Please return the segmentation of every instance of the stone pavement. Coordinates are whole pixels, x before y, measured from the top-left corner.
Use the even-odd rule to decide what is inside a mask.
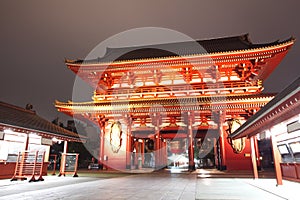
[[[296,193],[300,191],[300,184],[288,181],[284,181],[282,186],[276,187],[276,183],[275,179],[262,179],[254,180],[250,178],[201,178],[198,173],[178,173],[174,174],[165,172],[159,173],[156,172],[152,173],[146,173],[112,178],[78,177],[74,178],[70,176],[63,177],[51,176],[45,176],[45,181],[41,182],[16,181],[11,183],[9,179],[0,180],[0,199],[41,199],[45,200],[52,199],[108,199],[112,200],[125,199],[151,199],[155,200],[160,199],[181,199],[185,200],[194,199],[258,199],[298,199]]]

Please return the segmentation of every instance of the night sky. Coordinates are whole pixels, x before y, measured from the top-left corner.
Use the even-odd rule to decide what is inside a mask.
[[[0,0],[0,21],[1,27],[0,36],[0,57],[1,61],[0,84],[1,90],[0,100],[9,103],[23,107],[29,102],[39,115],[49,120],[59,117],[62,121],[66,119],[65,115],[57,112],[54,106],[55,99],[65,102],[72,99],[72,93],[75,75],[72,71],[68,70],[64,64],[64,58],[72,59],[85,58],[94,47],[111,36],[130,29],[142,27],[160,27],[175,30],[185,34],[194,39],[203,39],[238,35],[246,33],[250,33],[250,38],[253,43],[263,43],[287,39],[292,35],[298,40],[281,63],[269,78],[264,82],[265,92],[278,92],[282,90],[300,75],[299,57],[300,45],[300,0],[274,1],[270,0],[242,1],[234,0],[221,1],[217,0],[201,1],[178,1],[174,0],[146,1],[137,0],[133,1],[75,1],[71,0],[65,1],[22,1]]]

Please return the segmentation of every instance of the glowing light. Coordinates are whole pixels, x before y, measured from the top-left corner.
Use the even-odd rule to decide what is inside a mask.
[[[4,133],[9,134],[11,134],[16,133],[10,129],[6,129],[5,128]]]
[[[30,133],[29,136],[31,138],[41,138],[41,136],[39,136],[35,133]]]
[[[51,139],[53,140],[52,141],[56,143],[61,144],[62,140],[60,140],[55,137]]]
[[[267,130],[266,133],[266,138],[270,138],[271,136],[271,131]]]
[[[201,174],[197,176],[200,178],[208,178],[212,176],[208,174],[207,174]]]

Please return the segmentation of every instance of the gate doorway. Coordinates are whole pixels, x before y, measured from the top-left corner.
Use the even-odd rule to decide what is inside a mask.
[[[215,138],[195,138],[194,145],[195,166],[195,167],[199,169],[202,168],[215,168],[216,164],[215,162],[216,142]]]

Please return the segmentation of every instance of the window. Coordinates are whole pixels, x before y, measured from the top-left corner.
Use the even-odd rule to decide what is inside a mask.
[[[289,151],[286,145],[285,144],[283,145],[279,145],[278,148],[280,152],[281,155],[285,154],[289,154]]]
[[[300,163],[300,142],[293,142],[295,143],[290,143],[289,145],[293,153],[295,161],[294,159],[294,161],[298,163]]]
[[[285,163],[287,163],[294,162],[294,161],[293,157],[288,148],[286,144],[282,144],[284,145],[278,145],[278,148],[282,158],[282,162]]]

